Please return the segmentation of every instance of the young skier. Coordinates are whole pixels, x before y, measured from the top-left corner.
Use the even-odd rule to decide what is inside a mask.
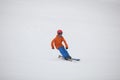
[[[71,59],[71,57],[67,51],[66,49],[68,49],[68,45],[66,41],[63,36],[62,37],[63,31],[62,30],[58,30],[57,33],[56,37],[51,41],[51,46],[53,50],[55,46],[57,50],[58,49],[60,52],[62,56],[65,60],[67,60]],[[61,43],[64,42],[65,46]]]

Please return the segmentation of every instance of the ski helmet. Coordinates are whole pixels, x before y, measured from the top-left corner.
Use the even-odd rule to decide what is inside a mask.
[[[63,31],[59,29],[57,32],[57,34],[62,34],[63,32]]]

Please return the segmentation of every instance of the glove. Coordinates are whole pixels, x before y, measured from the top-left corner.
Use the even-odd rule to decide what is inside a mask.
[[[51,48],[54,49],[54,47]]]

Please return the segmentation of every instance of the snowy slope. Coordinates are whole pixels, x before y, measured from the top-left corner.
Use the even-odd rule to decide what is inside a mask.
[[[120,23],[120,1],[116,0],[58,0],[1,0],[0,3],[0,80],[120,80]],[[68,51],[72,57],[79,58],[82,60],[79,62],[71,62],[58,59],[59,52],[56,50],[52,50],[50,44],[51,40],[55,37],[57,29],[62,29],[64,32],[64,37],[68,43],[69,47]]]

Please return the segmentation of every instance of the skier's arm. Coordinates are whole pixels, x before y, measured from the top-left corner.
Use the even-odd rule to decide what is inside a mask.
[[[65,45],[66,49],[68,49],[68,45],[65,39],[63,37],[63,41]]]
[[[51,42],[51,48],[54,49],[54,38]]]

